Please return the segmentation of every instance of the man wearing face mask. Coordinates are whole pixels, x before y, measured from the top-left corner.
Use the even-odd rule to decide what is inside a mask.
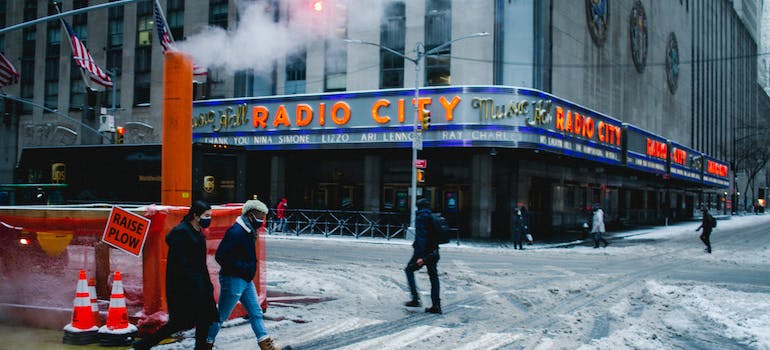
[[[212,324],[208,334],[208,342],[213,344],[217,335],[221,328],[221,323],[227,320],[239,300],[249,314],[249,321],[254,332],[261,350],[279,350],[268,335],[264,324],[262,311],[253,281],[257,267],[256,241],[260,230],[264,230],[264,223],[268,209],[264,203],[256,199],[247,201],[243,206],[242,215],[237,218],[235,223],[227,230],[216,252],[216,260],[221,266],[219,277],[221,287],[218,306],[219,310],[219,321]]]

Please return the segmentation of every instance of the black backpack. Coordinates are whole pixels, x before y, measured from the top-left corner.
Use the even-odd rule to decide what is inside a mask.
[[[433,229],[435,236],[436,242],[439,244],[445,244],[450,242],[450,235],[451,229],[448,220],[439,213],[432,213]]]
[[[717,221],[713,216],[709,215],[710,216],[711,224],[712,228],[716,228],[717,224]]]

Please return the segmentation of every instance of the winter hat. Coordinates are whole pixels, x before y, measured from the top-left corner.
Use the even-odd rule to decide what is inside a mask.
[[[242,210],[242,214],[246,214],[248,212],[252,210],[256,210],[263,213],[267,214],[268,213],[268,209],[266,205],[262,202],[258,200],[254,199],[252,200],[247,200],[244,204]]]
[[[418,209],[426,208],[430,207],[430,203],[428,199],[422,198],[418,200],[417,199],[416,205]]]

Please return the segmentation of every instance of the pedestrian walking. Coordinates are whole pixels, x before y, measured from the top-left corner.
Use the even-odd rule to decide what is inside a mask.
[[[175,332],[195,328],[195,350],[212,349],[212,345],[206,341],[209,328],[218,318],[218,314],[213,294],[213,288],[206,263],[206,239],[201,230],[210,225],[212,211],[210,206],[205,202],[199,200],[194,202],[181,222],[168,233],[165,239],[169,248],[166,267],[166,296],[168,309],[169,321],[156,332],[134,343],[133,348],[137,350],[149,349]]]
[[[703,230],[700,236],[701,241],[706,245],[705,251],[710,254],[712,253],[712,249],[710,241],[710,236],[715,225],[716,219],[708,212],[708,208],[703,207],[702,210],[702,222],[700,226],[695,230],[697,232]]]
[[[531,218],[526,207],[522,205],[520,211],[522,219],[524,226],[524,237],[529,245],[533,245],[533,235],[531,229]]]
[[[236,304],[240,301],[248,313],[248,319],[259,346],[260,350],[281,350],[275,346],[264,325],[263,314],[253,281],[256,274],[257,264],[256,242],[259,232],[264,229],[264,223],[268,210],[267,206],[261,201],[255,199],[246,201],[242,209],[242,215],[237,218],[235,223],[227,230],[216,252],[215,258],[221,267],[219,275],[220,288],[218,321],[214,322],[211,326],[208,333],[208,341],[213,344],[221,328],[221,323],[228,319]]]
[[[277,228],[278,226],[278,231],[282,232],[286,232],[287,224],[286,211],[288,207],[286,198],[282,198],[278,204],[276,208],[276,216],[278,220]]]
[[[413,244],[413,254],[408,263],[405,269],[406,276],[412,299],[405,304],[408,307],[421,307],[421,301],[418,293],[414,276],[414,272],[426,265],[431,286],[431,293],[432,307],[424,309],[427,313],[442,314],[439,292],[440,293],[439,279],[437,268],[437,264],[440,258],[439,251],[439,245],[436,238],[436,232],[434,220],[430,208],[430,203],[426,198],[422,198],[416,202],[417,208],[415,222],[415,238]]]
[[[594,240],[594,248],[598,248],[600,242],[604,244],[604,247],[607,247],[608,243],[603,237],[602,235],[605,231],[604,216],[604,211],[598,206],[594,207],[592,222],[592,232]]]
[[[526,233],[526,225],[522,214],[519,209],[515,208],[513,210],[513,214],[511,218],[511,224],[512,236],[514,244],[514,249],[518,249],[523,250],[522,242]]]

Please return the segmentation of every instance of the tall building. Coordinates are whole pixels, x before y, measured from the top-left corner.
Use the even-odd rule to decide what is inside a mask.
[[[492,1],[458,0],[292,0],[159,0],[177,45],[209,69],[206,78],[194,84],[194,140],[208,150],[196,156],[195,186],[211,188],[196,195],[217,202],[236,201],[256,193],[272,202],[286,196],[293,207],[409,212],[414,87],[419,87],[420,107],[431,111],[433,128],[421,132],[424,148],[419,157],[429,160],[420,194],[432,199],[434,209],[450,213],[454,224],[468,237],[507,238],[510,213],[514,207],[529,206],[533,225],[541,237],[555,236],[577,228],[593,206],[604,206],[610,227],[690,218],[701,204],[726,213],[739,200],[735,184],[752,184],[754,202],[765,183],[740,168],[739,141],[751,136],[750,128],[764,123],[768,99],[757,84],[757,41],[750,24],[757,11],[736,12],[731,1],[554,0]],[[21,148],[99,143],[105,139],[81,126],[99,129],[101,106],[114,116],[115,125],[124,127],[126,144],[158,143],[161,137],[162,51],[154,28],[153,1],[143,0],[67,18],[103,67],[115,72],[116,88],[108,93],[86,93],[56,20],[2,34],[0,49],[21,69],[21,82],[4,90],[50,109],[4,102],[6,112],[13,117],[3,130],[3,181],[10,181]],[[46,1],[0,2],[0,16],[9,25],[55,13]],[[80,0],[64,3],[63,11],[105,2]],[[111,112],[113,90],[116,94],[116,112]],[[44,168],[35,180],[46,181]]]

